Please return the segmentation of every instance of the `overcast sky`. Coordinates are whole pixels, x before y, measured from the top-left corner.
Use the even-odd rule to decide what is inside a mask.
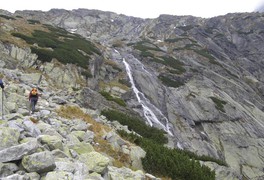
[[[157,18],[160,14],[181,15],[190,15],[207,18],[220,15],[224,15],[228,13],[243,12],[250,12],[254,11],[257,7],[264,3],[264,0],[39,0],[6,0],[0,4],[0,9],[7,10],[12,13],[16,10],[38,10],[47,11],[53,8],[57,8],[70,10],[75,9],[81,8],[90,9],[96,9],[105,11],[109,11],[130,16],[145,18]]]

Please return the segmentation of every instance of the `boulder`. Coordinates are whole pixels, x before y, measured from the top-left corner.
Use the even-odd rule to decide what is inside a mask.
[[[110,159],[99,153],[94,151],[95,152],[85,153],[80,155],[79,158],[80,161],[86,164],[90,172],[96,172],[100,174],[102,174],[106,169],[110,162]]]
[[[47,151],[45,151],[43,152],[35,153],[31,155],[24,156],[22,160],[22,165],[27,171],[28,172],[33,172],[42,173],[51,171],[55,169],[56,167],[55,163],[54,158],[51,152]]]
[[[20,137],[20,132],[18,130],[8,127],[0,127],[0,150],[2,150],[9,147],[13,146],[18,145],[19,135]]]
[[[108,175],[109,179],[114,179],[131,180],[140,180],[145,179],[145,176],[143,172],[139,170],[137,171],[133,171],[130,169],[125,167],[119,168],[112,166],[108,166]]]
[[[73,180],[73,174],[68,172],[62,171],[57,171],[59,172],[55,171],[57,172],[48,172],[45,178],[45,179],[50,180],[63,180],[61,179]]]
[[[63,146],[61,138],[60,138],[56,136],[44,135],[40,135],[38,138],[38,139],[41,143],[41,144],[45,145],[43,144],[47,144],[49,148],[51,151],[56,149],[63,150]]]
[[[0,178],[6,177],[15,173],[19,169],[17,165],[13,163],[0,163]]]
[[[0,162],[7,162],[17,160],[19,160],[26,155],[32,154],[32,153],[36,152],[36,151],[39,146],[36,139],[35,139],[28,141],[28,142],[17,145],[10,147],[7,148],[0,151]]]
[[[91,152],[95,151],[94,150],[94,149],[92,145],[84,142],[80,142],[69,146],[70,149],[72,149],[78,153],[79,155]]]

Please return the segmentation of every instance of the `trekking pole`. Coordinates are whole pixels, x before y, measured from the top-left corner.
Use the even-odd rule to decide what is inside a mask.
[[[2,89],[2,120],[4,120],[4,110],[3,106],[4,106],[3,102],[4,96],[4,89]]]

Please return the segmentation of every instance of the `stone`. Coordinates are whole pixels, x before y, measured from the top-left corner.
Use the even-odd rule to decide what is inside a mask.
[[[38,137],[41,133],[41,132],[37,126],[32,121],[28,119],[27,119],[23,121],[23,125],[25,126],[25,130],[33,137]]]
[[[137,146],[131,146],[130,149],[130,156],[132,163],[132,167],[139,170],[143,170],[143,166],[141,160],[141,158],[144,158],[146,154],[146,153],[141,147]]]
[[[0,127],[0,150],[2,150],[9,147],[13,146],[18,145],[19,135],[20,137],[20,132],[15,129],[7,127],[3,128],[4,127]]]
[[[140,180],[145,179],[145,176],[143,172],[138,170],[139,171],[133,171],[130,169],[125,167],[119,168],[117,168],[113,166],[108,166],[108,175],[110,179],[118,179],[129,180],[131,179],[136,180]]]
[[[55,161],[56,168],[55,171],[63,171],[67,172],[74,173],[75,169],[75,164],[68,159],[64,158],[57,158]]]
[[[110,159],[97,152],[94,151],[89,153],[84,153],[79,156],[79,160],[87,165],[88,169],[92,172],[96,172],[100,174],[104,172],[109,164],[110,163]]]
[[[45,145],[43,144],[47,144],[49,148],[51,151],[56,149],[63,150],[63,146],[61,138],[60,138],[56,136],[44,135],[40,135],[38,138],[38,139],[41,143],[41,144]]]
[[[84,131],[72,131],[71,134],[78,138],[79,141],[83,141],[85,133]]]
[[[37,151],[37,149],[39,146],[36,139],[33,139],[29,141],[28,142],[13,146],[7,148],[0,151],[0,162],[7,162],[17,160],[19,160],[26,155],[28,155]]]
[[[19,169],[17,165],[13,163],[0,163],[0,178],[6,177],[15,173]]]
[[[80,155],[86,153],[93,152],[94,150],[93,146],[90,144],[84,142],[80,142],[69,146],[70,149],[72,149]]]
[[[49,180],[48,179],[52,180],[50,179],[54,180],[58,180],[62,179],[73,180],[73,174],[68,172],[62,171],[58,171],[60,172],[48,172],[45,178],[45,179]]]
[[[27,155],[23,157],[22,161],[22,165],[27,171],[28,172],[33,172],[42,173],[51,171],[55,169],[56,167],[55,163],[54,158],[51,152],[47,151],[42,152],[36,153],[35,153],[31,155]]]

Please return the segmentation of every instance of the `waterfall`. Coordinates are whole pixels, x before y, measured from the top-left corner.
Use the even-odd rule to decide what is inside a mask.
[[[153,126],[153,123],[155,123],[162,127],[166,132],[172,136],[173,136],[172,132],[170,132],[169,128],[168,119],[164,116],[160,110],[147,99],[143,93],[139,91],[135,85],[135,83],[132,74],[130,65],[126,62],[125,58],[123,58],[123,62],[125,66],[130,82],[132,86],[132,89],[135,94],[138,101],[141,105],[143,109],[143,112],[144,116],[147,120],[150,126]],[[151,109],[155,110],[163,120],[164,118],[166,122],[166,126],[163,125],[159,120],[155,114]],[[142,69],[147,72],[150,73],[145,69],[142,65]]]

